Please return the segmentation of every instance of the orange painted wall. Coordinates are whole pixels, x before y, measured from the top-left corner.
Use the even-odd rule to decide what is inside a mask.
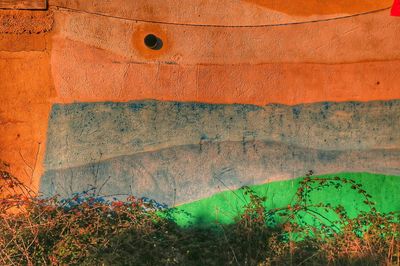
[[[0,126],[1,130],[0,145],[0,159],[11,164],[11,171],[27,183],[35,187],[37,186],[40,177],[43,172],[42,161],[45,150],[47,125],[49,112],[51,108],[51,103],[50,99],[55,96],[55,93],[50,72],[50,64],[49,55],[44,52],[26,52],[22,54],[16,54],[13,52],[6,52],[2,51],[0,54],[0,66],[1,88],[0,99],[1,103],[0,112]]]
[[[166,1],[156,0],[130,1],[122,0],[105,3],[96,0],[82,1],[49,0],[49,11],[40,14],[47,18],[54,15],[54,23],[49,27],[49,21],[37,20],[32,11],[0,11],[1,24],[0,29],[0,160],[11,163],[11,171],[36,189],[42,174],[49,112],[53,103],[113,101],[119,102],[146,99],[216,103],[241,103],[261,105],[278,103],[291,105],[324,101],[363,101],[400,99],[400,41],[400,20],[389,16],[390,0],[368,5],[361,1],[319,1],[290,1],[290,6],[278,1],[189,1]],[[144,47],[143,39],[149,32],[163,38],[164,46],[159,52]]]

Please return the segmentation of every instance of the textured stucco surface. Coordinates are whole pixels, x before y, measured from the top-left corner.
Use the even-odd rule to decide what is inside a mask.
[[[395,149],[400,147],[400,101],[335,103],[322,103],[296,106],[268,105],[264,107],[251,105],[226,105],[147,101],[139,101],[128,103],[88,103],[53,106],[48,133],[46,169],[59,169],[77,166],[120,156],[152,151],[184,145],[199,145],[210,142],[216,145],[221,142],[241,142],[246,146],[256,141],[276,142],[299,147],[327,150],[366,150]]]
[[[11,163],[12,172],[37,189],[41,175],[50,179],[50,172],[59,177],[65,176],[64,169],[86,173],[93,152],[82,143],[66,143],[64,139],[77,140],[76,131],[71,130],[68,118],[82,128],[82,136],[87,136],[90,132],[83,122],[89,116],[64,116],[64,123],[49,115],[78,106],[65,104],[81,103],[88,108],[100,108],[99,114],[106,113],[112,104],[103,106],[103,102],[119,103],[152,99],[163,101],[190,102],[217,104],[250,104],[255,109],[275,108],[283,114],[283,122],[270,123],[272,128],[294,124],[308,134],[305,121],[294,122],[291,107],[278,105],[263,107],[268,104],[295,105],[320,102],[343,102],[350,106],[350,101],[372,102],[344,112],[355,112],[350,127],[354,151],[343,150],[350,139],[343,120],[324,120],[311,123],[328,127],[327,133],[321,128],[331,141],[325,143],[316,131],[311,131],[313,146],[298,137],[295,141],[286,136],[283,140],[277,135],[272,138],[260,124],[266,116],[251,118],[246,126],[257,130],[262,137],[256,141],[266,155],[271,156],[270,144],[280,151],[275,159],[305,168],[315,162],[314,158],[284,157],[283,152],[293,149],[300,153],[318,154],[317,150],[336,151],[340,154],[333,164],[317,166],[330,170],[349,168],[339,158],[359,158],[359,163],[354,168],[395,173],[398,166],[395,160],[399,143],[397,116],[389,110],[397,110],[398,103],[392,100],[400,99],[399,75],[400,59],[400,20],[389,16],[390,1],[314,1],[202,1],[118,0],[114,1],[82,0],[49,0],[49,11],[0,11],[0,159]],[[155,165],[159,164],[160,154],[177,154],[176,160],[180,162],[187,156],[211,169],[203,160],[220,156],[215,147],[206,142],[211,152],[203,158],[195,152],[198,147],[198,129],[189,129],[182,135],[169,126],[176,122],[166,119],[161,121],[162,113],[151,111],[162,131],[149,134],[152,125],[144,117],[128,116],[126,121],[143,121],[150,128],[142,133],[161,138],[158,144],[147,143],[143,152],[129,145],[118,147],[118,138],[110,140],[105,147],[100,168],[105,175],[114,173],[121,161],[114,159],[119,156],[127,166],[133,159]],[[243,120],[235,115],[237,132],[222,141],[226,153],[232,151],[231,161],[237,158],[245,159],[246,153],[240,153]],[[146,48],[142,40],[149,32],[163,38],[164,47],[157,51]],[[218,125],[218,116],[226,120],[226,113],[213,110],[203,124]],[[109,120],[95,127],[101,132],[100,139],[113,134]],[[62,154],[45,145],[55,140],[60,140],[59,149],[66,153]],[[392,127],[381,126],[388,121],[377,119],[390,114]],[[110,116],[130,113],[118,107]],[[61,125],[58,132],[52,131],[55,121]],[[205,127],[211,138],[217,137],[215,132]],[[78,155],[70,156],[66,150],[75,151],[79,148]],[[264,171],[260,161],[254,171]],[[370,164],[372,156],[377,156],[375,165]],[[168,158],[165,167],[173,167]],[[271,174],[271,178],[281,178],[278,174]],[[227,111],[238,107],[224,106]],[[337,131],[328,130],[340,125]],[[118,123],[114,125],[118,129],[123,123]],[[100,161],[96,153],[93,160]],[[159,102],[164,107],[170,104]]]
[[[387,11],[342,20],[275,27],[247,28],[223,28],[157,24],[124,20],[91,14],[61,10],[55,14],[57,22],[51,60],[53,76],[60,102],[126,101],[140,99],[148,99],[207,102],[212,103],[243,103],[264,105],[268,103],[296,104],[324,101],[358,101],[400,99],[400,86],[397,80],[400,55],[400,43],[397,38],[400,34],[400,25],[398,20],[388,16]],[[147,33],[153,33],[163,38],[165,47],[157,52],[144,47],[143,38]]]
[[[55,26],[56,36],[62,40],[66,39],[80,43],[125,57],[129,62],[183,64],[224,64],[228,66],[232,64],[249,63],[253,65],[263,63],[336,63],[391,60],[400,59],[400,45],[397,39],[400,33],[399,20],[388,15],[388,10],[342,19],[309,23],[259,27],[217,27],[163,24],[127,20],[82,12],[72,12],[61,9],[55,12]],[[149,33],[156,34],[164,39],[163,49],[156,51],[146,48],[142,37]],[[64,42],[59,43],[56,39],[53,47]]]
[[[400,60],[355,62],[351,63],[328,64],[308,63],[281,63],[220,65],[208,64],[177,64],[151,63],[147,64],[132,62],[122,57],[72,41],[55,42],[52,56],[53,76],[56,87],[59,102],[72,102],[76,101],[87,102],[112,101],[121,102],[138,99],[152,99],[172,101],[181,101],[215,103],[241,103],[263,105],[270,103],[292,104],[308,103],[326,101],[362,101],[400,99],[400,85],[397,81],[399,74]]]
[[[140,102],[55,105],[51,115],[45,164],[48,171],[42,179],[41,186],[44,193],[68,196],[79,190],[87,190],[92,186],[101,188],[99,195],[132,195],[145,196],[170,205],[183,203],[210,196],[217,192],[222,183],[234,189],[243,185],[258,184],[273,180],[293,178],[303,175],[310,169],[318,173],[331,173],[349,171],[383,173],[400,175],[400,101],[358,103],[324,103],[294,106],[270,105],[264,107],[245,105],[218,105],[170,102]]]
[[[189,1],[181,0],[171,0],[167,1],[153,0],[119,1],[77,0],[49,0],[50,5],[59,7],[73,11],[93,13],[99,13],[105,15],[134,20],[150,21],[155,22],[173,24],[205,25],[226,26],[258,26],[268,24],[277,24],[294,23],[337,18],[383,9],[387,9],[392,5],[392,0],[369,1],[357,0],[350,1],[344,0],[338,0],[334,1],[328,0],[272,0],[221,0],[217,1],[209,0],[193,0]]]
[[[43,170],[43,160],[46,148],[48,119],[52,104],[52,100],[55,96],[54,84],[51,73],[50,55],[51,45],[51,32],[53,24],[52,11],[24,11],[0,10],[0,133],[0,160],[10,163],[10,171],[17,176],[28,185],[37,189]]]
[[[0,34],[24,34],[22,33],[31,34],[38,34],[48,32],[52,29],[53,21],[53,17],[51,12],[43,11],[23,11],[0,11]]]
[[[0,159],[10,163],[11,165],[11,171],[17,175],[24,181],[31,186],[36,187],[43,170],[42,161],[45,150],[48,115],[51,108],[51,104],[49,100],[54,94],[50,72],[50,56],[44,52],[32,51],[28,53],[16,54],[13,52],[0,52],[0,77],[1,81],[0,85],[1,89],[0,96],[0,133]]]

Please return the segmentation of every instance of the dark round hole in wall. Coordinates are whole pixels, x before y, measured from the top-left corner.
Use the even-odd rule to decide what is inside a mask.
[[[162,48],[163,44],[162,40],[156,36],[152,34],[149,34],[144,38],[144,42],[147,47],[153,50],[160,50]]]

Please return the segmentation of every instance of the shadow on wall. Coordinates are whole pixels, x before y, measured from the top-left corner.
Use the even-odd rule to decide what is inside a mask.
[[[143,101],[127,103],[88,103],[54,106],[51,114],[46,157],[46,172],[41,181],[41,191],[47,195],[59,194],[67,196],[92,186],[101,188],[100,195],[132,195],[148,197],[171,206],[204,198],[223,190],[239,188],[244,185],[260,184],[270,181],[296,178],[311,169],[320,174],[345,171],[382,173],[400,175],[399,125],[400,117],[400,100],[362,103],[353,102],[341,103],[321,103],[295,106],[273,105],[262,107],[247,105],[215,105],[209,104]]]

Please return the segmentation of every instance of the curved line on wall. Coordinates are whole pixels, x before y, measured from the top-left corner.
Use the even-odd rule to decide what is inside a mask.
[[[166,22],[129,18],[109,15],[101,13],[95,12],[86,11],[78,9],[64,7],[58,6],[51,6],[59,10],[96,15],[111,18],[139,22],[167,25],[182,26],[203,27],[226,28],[250,28],[273,27],[277,27],[295,25],[311,24],[312,23],[326,22],[351,18],[361,16],[377,13],[391,9],[391,6],[389,7],[351,15],[315,20],[304,21],[287,23],[269,24],[253,25],[226,25],[204,24],[177,23],[170,22]]]

